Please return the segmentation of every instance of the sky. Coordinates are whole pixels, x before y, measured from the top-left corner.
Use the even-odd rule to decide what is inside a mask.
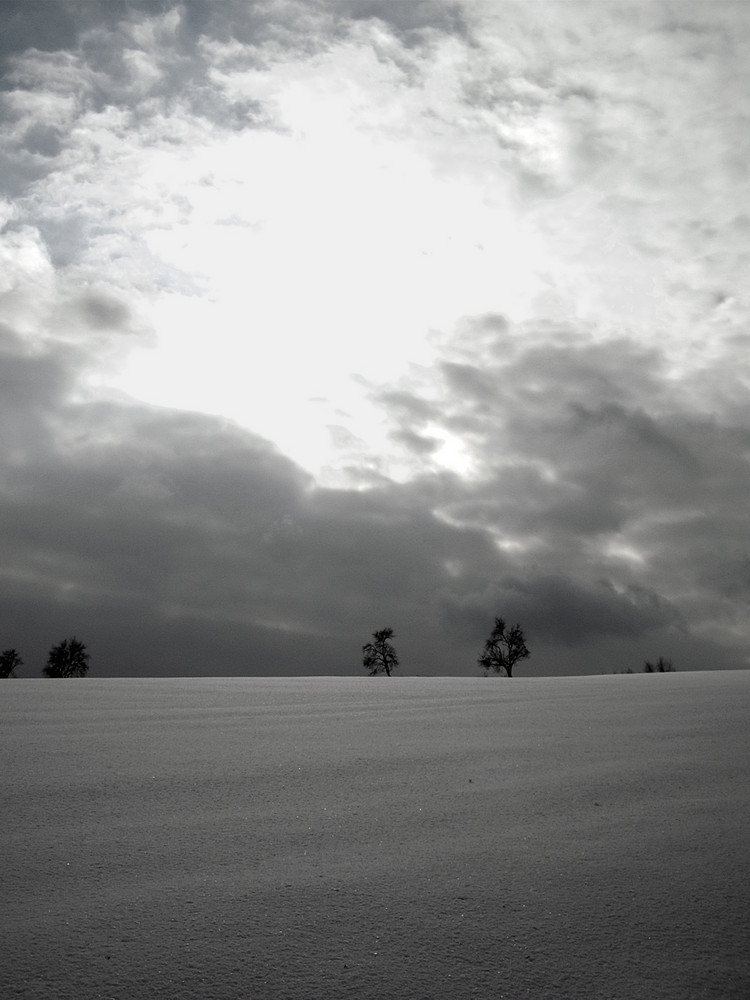
[[[363,674],[361,647],[376,629],[393,627],[403,675],[471,675],[496,615],[522,626],[531,655],[516,670],[526,676],[613,673],[665,655],[680,670],[750,667],[750,6],[743,2],[516,0],[162,0],[4,0],[0,7],[0,649],[16,648],[25,661],[18,676],[39,676],[50,646],[73,634],[87,643],[94,676]]]

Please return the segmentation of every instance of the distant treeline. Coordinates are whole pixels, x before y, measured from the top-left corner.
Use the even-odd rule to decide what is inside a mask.
[[[642,669],[643,673],[663,673],[674,672],[677,670],[673,665],[672,661],[660,656],[655,664],[646,660]],[[635,672],[630,668],[624,671],[616,671],[615,673],[633,674]]]
[[[494,673],[511,677],[515,663],[531,655],[525,643],[524,634],[519,624],[507,628],[503,619],[496,617],[494,627],[477,662],[487,675]],[[50,649],[46,664],[42,670],[43,676],[54,678],[85,677],[88,672],[90,658],[85,644],[73,636],[62,641]],[[373,677],[381,672],[390,677],[393,669],[399,666],[399,660],[391,640],[394,636],[393,628],[385,628],[372,633],[372,640],[363,646],[363,665]],[[11,648],[0,652],[0,678],[16,677],[16,671],[24,662],[16,649]],[[660,656],[656,663],[646,660],[642,669],[643,673],[667,673],[676,671],[672,661]],[[629,668],[615,673],[634,674],[633,669]]]

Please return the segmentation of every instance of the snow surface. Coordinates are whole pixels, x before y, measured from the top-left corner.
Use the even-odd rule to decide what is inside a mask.
[[[168,998],[293,1000],[394,998],[565,998],[607,1000],[746,1000],[750,995],[749,765],[750,672],[713,672],[564,678],[400,678],[8,680],[0,688],[3,827],[2,882],[4,935],[0,963],[0,997],[34,1000]]]

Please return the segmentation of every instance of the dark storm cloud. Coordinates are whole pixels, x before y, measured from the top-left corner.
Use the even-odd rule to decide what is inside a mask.
[[[388,624],[396,628],[405,669],[420,672],[470,672],[493,614],[524,622],[540,671],[554,671],[566,649],[576,650],[578,671],[638,667],[640,651],[682,652],[681,666],[727,665],[727,654],[701,637],[700,626],[707,606],[726,615],[726,600],[739,607],[748,597],[747,559],[735,552],[722,573],[715,559],[727,542],[737,543],[744,513],[727,520],[750,445],[746,435],[717,448],[723,434],[711,434],[711,468],[724,476],[713,488],[728,495],[726,509],[709,509],[706,490],[693,478],[687,515],[676,502],[682,491],[662,482],[660,472],[671,459],[685,478],[684,444],[672,447],[666,430],[644,433],[637,418],[633,447],[648,453],[653,446],[668,460],[631,483],[636,456],[618,468],[616,444],[610,457],[597,448],[573,449],[576,462],[558,462],[559,479],[512,467],[513,460],[534,455],[532,432],[505,444],[504,465],[487,453],[489,478],[470,483],[438,470],[402,486],[385,480],[370,490],[322,489],[265,441],[215,418],[114,402],[76,402],[74,397],[85,360],[73,347],[30,351],[7,329],[3,334],[2,380],[4,473],[0,495],[3,552],[2,642],[22,650],[32,674],[50,643],[73,631],[90,641],[96,674],[356,672],[359,647],[372,629]],[[659,563],[644,574],[626,571],[598,543],[646,520],[632,540],[648,553],[653,546]],[[702,608],[672,597],[675,577],[700,593]],[[96,321],[122,318],[115,307],[88,302]],[[622,643],[605,663],[594,650],[609,637]],[[572,421],[557,438],[591,433]],[[431,408],[401,406],[400,411],[431,412]],[[607,483],[591,496],[590,482]],[[487,432],[496,449],[500,432]],[[450,412],[461,406],[454,394]]]
[[[50,636],[55,623],[68,619],[67,628],[98,637],[101,672],[160,672],[156,651],[164,647],[163,635],[175,634],[179,622],[189,637],[199,620],[214,621],[208,632],[226,629],[227,638],[219,647],[237,642],[232,617],[244,614],[269,567],[262,538],[286,511],[294,513],[307,482],[303,474],[264,442],[209,418],[112,403],[84,404],[71,402],[82,360],[73,350],[28,351],[9,331],[4,331],[2,364],[3,452],[2,506],[4,607],[2,626],[7,645],[35,647]],[[200,672],[194,644],[181,654],[184,672]],[[116,643],[125,622],[131,631],[127,650]],[[251,621],[238,631],[254,630]]]
[[[476,580],[495,574],[502,563],[483,531],[453,527],[433,515],[433,507],[457,488],[453,477],[442,475],[405,486],[387,482],[368,491],[324,490],[265,441],[219,419],[119,402],[80,400],[80,374],[86,368],[86,356],[73,347],[49,346],[32,350],[7,328],[2,337],[3,474],[0,496],[2,543],[2,642],[23,652],[27,674],[40,670],[45,647],[71,632],[89,641],[97,674],[349,672],[359,670],[359,648],[371,631],[387,622],[399,632],[406,669],[428,673],[472,669],[473,655],[446,637],[441,616],[442,586],[466,573]],[[124,319],[114,303],[92,296],[81,306],[94,322],[107,324]]]
[[[445,612],[448,620],[468,635],[469,627],[475,635],[487,618],[491,607],[503,608],[506,619],[522,621],[533,636],[548,643],[576,646],[608,636],[626,636],[635,640],[659,628],[686,628],[679,611],[653,591],[632,585],[619,591],[610,580],[596,580],[589,583],[579,583],[563,575],[541,575],[524,577],[508,575],[493,583],[483,592],[465,594],[446,599]]]
[[[486,351],[487,317],[465,324],[446,350],[447,359],[438,364],[440,380],[409,392],[406,382],[379,397],[394,423],[393,444],[410,446],[410,432],[461,441],[475,475],[442,501],[441,513],[453,526],[471,526],[490,534],[504,554],[505,572],[472,591],[470,587],[446,596],[446,615],[458,624],[463,617],[474,626],[496,606],[530,624],[535,634],[553,642],[590,642],[594,636],[623,635],[638,637],[659,629],[716,635],[722,632],[729,650],[750,601],[745,566],[750,532],[746,497],[750,494],[750,433],[746,418],[739,424],[733,402],[743,381],[743,365],[738,365],[736,386],[724,370],[728,407],[717,397],[710,416],[694,404],[706,398],[704,375],[678,381],[670,377],[660,351],[623,340],[587,344],[574,328],[516,330],[515,346],[509,350],[500,328],[496,350]],[[474,349],[473,330],[482,349]]]

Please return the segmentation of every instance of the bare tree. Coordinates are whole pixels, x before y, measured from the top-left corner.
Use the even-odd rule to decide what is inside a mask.
[[[381,671],[390,676],[391,670],[400,664],[395,649],[389,640],[394,636],[393,629],[387,628],[373,633],[373,641],[363,645],[363,666],[370,671],[370,676],[375,676]]]
[[[518,624],[507,629],[504,620],[496,617],[495,624],[490,637],[486,640],[483,653],[478,657],[478,663],[485,671],[486,676],[493,671],[499,674],[503,669],[508,677],[512,677],[512,672],[515,664],[520,660],[528,657],[530,653],[526,646],[523,632]]]
[[[47,663],[43,670],[43,674],[48,677],[55,678],[85,677],[89,669],[88,665],[89,655],[84,644],[72,636],[70,639],[66,639],[50,650]]]
[[[15,670],[23,664],[23,660],[15,649],[11,648],[0,652],[0,678],[16,677]]]

